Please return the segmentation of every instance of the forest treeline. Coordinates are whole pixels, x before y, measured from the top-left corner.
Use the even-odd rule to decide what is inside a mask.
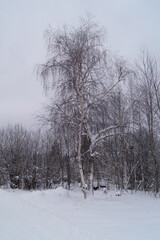
[[[48,55],[47,61],[38,67],[38,74],[42,78],[45,90],[48,94],[50,100],[44,112],[40,117],[41,121],[45,127],[36,131],[29,131],[18,125],[10,126],[0,130],[0,185],[13,188],[28,189],[46,189],[61,185],[68,188],[80,182],[85,198],[88,190],[92,191],[103,183],[107,187],[114,185],[117,189],[150,191],[157,193],[160,188],[160,77],[159,72],[160,68],[157,59],[145,50],[141,51],[141,57],[132,65],[122,57],[113,55],[105,46],[105,36],[103,30],[90,20],[82,20],[79,27],[73,28],[65,27],[61,30],[56,31],[50,28],[45,33]]]

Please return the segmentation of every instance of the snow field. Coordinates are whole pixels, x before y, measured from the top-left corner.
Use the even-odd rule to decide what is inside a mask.
[[[116,196],[115,192],[111,192],[106,195],[100,191],[96,191],[94,197],[88,195],[88,199],[84,201],[82,193],[78,190],[68,191],[61,188],[54,189],[56,190],[36,191],[31,192],[16,190],[16,191],[0,189],[0,240],[83,240],[160,240],[160,199],[149,195],[140,193],[134,194],[127,194],[120,196]]]

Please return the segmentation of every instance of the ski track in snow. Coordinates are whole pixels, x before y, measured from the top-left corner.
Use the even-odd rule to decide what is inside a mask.
[[[54,190],[26,192],[28,191],[20,191],[4,190],[0,189],[0,240],[160,240],[160,199],[140,193],[134,194],[127,194],[120,196],[115,196],[115,192],[111,192],[106,195],[100,191],[95,193],[95,197],[89,196],[87,200],[83,200],[82,192],[78,191],[69,191],[59,188]]]

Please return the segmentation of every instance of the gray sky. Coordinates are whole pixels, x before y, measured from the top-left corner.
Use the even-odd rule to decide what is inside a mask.
[[[43,93],[42,87],[36,79],[36,73],[33,71],[36,64],[44,62],[46,54],[45,49],[45,45],[43,37],[44,30],[50,25],[56,28],[64,25],[74,25],[78,23],[80,17],[85,17],[88,12],[94,16],[97,23],[106,28],[108,35],[108,44],[112,51],[119,53],[132,61],[139,55],[139,49],[142,45],[148,48],[152,54],[159,56],[160,44],[160,0],[0,0],[0,127],[4,126],[8,124],[20,123],[27,127],[31,127],[34,123],[34,116],[41,110],[43,103],[47,101]]]

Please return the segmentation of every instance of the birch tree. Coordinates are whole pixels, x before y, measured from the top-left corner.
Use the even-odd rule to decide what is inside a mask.
[[[159,185],[158,181],[159,169],[159,165],[158,156],[156,153],[156,138],[158,137],[157,132],[159,125],[159,94],[158,96],[159,82],[158,73],[157,62],[155,58],[149,55],[149,53],[143,50],[140,64],[137,66],[138,68],[139,87],[141,95],[141,102],[143,113],[145,117],[145,122],[147,129],[148,127],[149,143],[149,148],[150,152],[149,155],[149,159],[151,170],[150,169],[151,173],[150,179],[152,183],[152,191],[156,193],[158,192]]]
[[[56,96],[53,103],[66,118],[66,122],[74,124],[77,135],[77,158],[81,180],[82,189],[85,199],[86,197],[86,180],[84,174],[82,163],[82,136],[86,135],[89,140],[90,144],[88,151],[89,153],[90,166],[89,171],[90,171],[89,178],[89,189],[92,189],[93,175],[93,148],[100,140],[105,138],[111,129],[111,127],[102,130],[98,133],[94,131],[94,128],[90,126],[89,122],[91,118],[91,110],[96,106],[98,102],[103,100],[108,93],[111,92],[116,85],[127,76],[128,70],[123,60],[119,59],[115,61],[110,57],[109,52],[104,45],[105,41],[105,35],[103,29],[99,28],[90,18],[86,20],[81,20],[80,26],[76,28],[72,27],[72,28],[65,27],[61,30],[56,31],[51,28],[48,29],[45,34],[48,48],[48,59],[44,64],[40,65],[39,70],[41,77],[42,77],[45,90],[51,90],[52,94],[56,92]],[[114,128],[118,126],[113,126]]]

